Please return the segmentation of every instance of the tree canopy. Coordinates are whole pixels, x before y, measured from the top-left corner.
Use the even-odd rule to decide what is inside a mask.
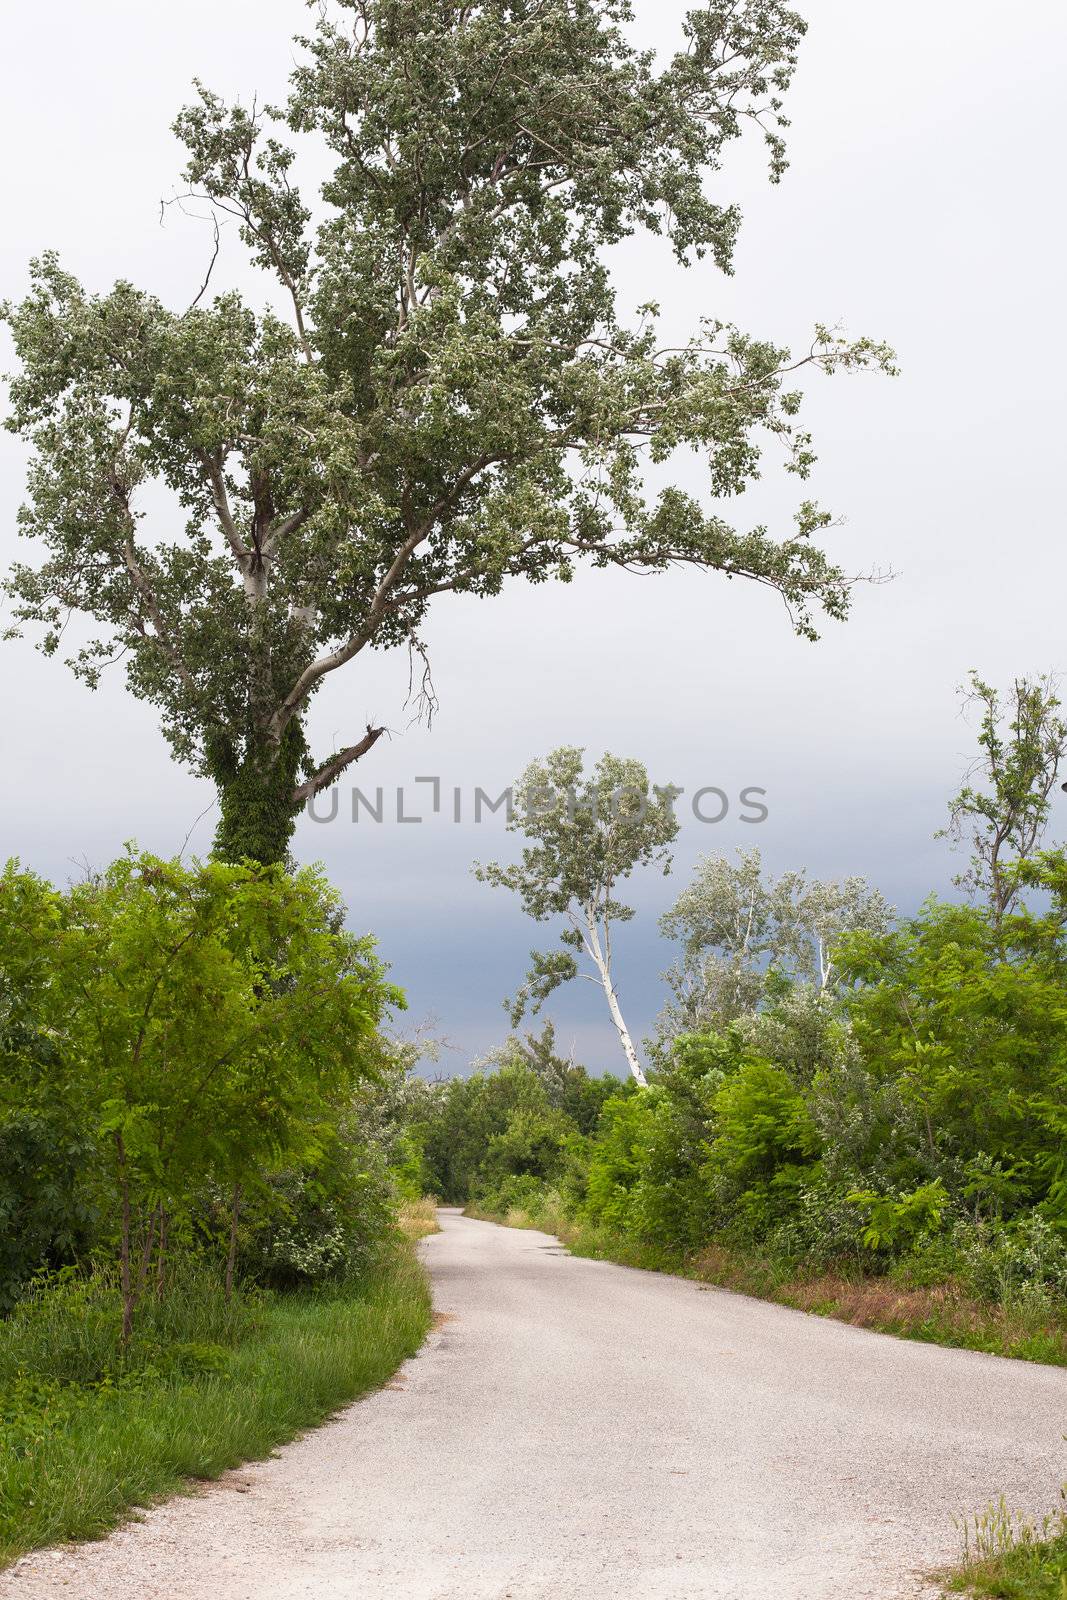
[[[64,895],[11,862],[0,875],[0,1131],[13,1112],[50,1121],[61,1153],[75,1140],[91,1154],[99,1205],[117,1224],[127,1336],[153,1248],[162,1253],[165,1227],[177,1232],[202,1202],[205,1185],[261,1187],[272,1170],[319,1154],[337,1119],[330,1108],[346,1102],[359,1082],[378,1073],[386,1052],[377,1029],[386,1007],[402,1003],[367,941],[338,931],[339,904],[318,873],[211,864],[189,867],[133,853]],[[130,1245],[143,1239],[139,1273]]]
[[[326,679],[364,651],[402,645],[418,651],[430,602],[445,592],[493,596],[511,579],[567,581],[579,562],[648,572],[680,562],[763,583],[784,597],[799,632],[813,636],[818,612],[845,615],[849,580],[812,539],[829,515],[802,498],[792,531],[736,526],[708,507],[752,483],[769,444],[800,479],[814,461],[810,436],[799,424],[798,368],[889,367],[890,351],[866,338],[851,344],[823,327],[802,355],[708,317],[680,346],[665,344],[652,303],[632,314],[619,302],[605,250],[641,229],[663,235],[682,264],[707,256],[730,271],[740,213],[707,191],[729,145],[749,126],[767,141],[772,180],[784,170],[782,103],[805,24],[778,0],[702,5],[687,16],[678,50],[660,65],[627,40],[628,7],[617,0],[428,0],[333,0],[302,47],[286,106],[227,105],[203,85],[174,125],[188,152],[186,177],[284,294],[288,315],[206,285],[190,307],[176,310],[126,280],[92,294],[49,253],[34,261],[28,297],[4,308],[18,352],[8,425],[35,448],[21,530],[43,549],[40,562],[15,566],[7,579],[17,625],[38,624],[45,652],[56,651],[72,612],[91,620],[91,637],[70,664],[92,686],[110,660],[122,659],[131,691],[156,706],[175,756],[216,781],[222,802],[221,854],[279,860],[301,807],[369,749],[385,730],[372,725],[334,753],[311,753],[303,729],[308,702]],[[644,466],[689,449],[706,461],[708,503],[673,486],[649,493]],[[317,141],[333,167],[313,207],[296,185],[296,141]],[[143,492],[152,483],[170,493],[171,512]]]

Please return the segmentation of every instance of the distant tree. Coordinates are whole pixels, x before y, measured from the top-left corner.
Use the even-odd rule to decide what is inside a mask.
[[[946,832],[956,844],[971,849],[970,865],[954,882],[988,903],[997,930],[1017,903],[1022,885],[1019,868],[1039,854],[1046,830],[1051,802],[1067,745],[1067,722],[1060,715],[1061,705],[1052,676],[1015,679],[1006,697],[972,671],[968,687],[960,692],[965,706],[976,706],[980,714],[978,738],[980,754],[967,772],[964,786],[950,803],[950,824]]]
[[[697,5],[661,69],[625,39],[626,0],[492,0],[413,7],[408,0],[324,0],[283,110],[225,104],[204,87],[174,125],[188,150],[188,189],[227,223],[288,304],[288,319],[228,291],[176,312],[126,281],[92,295],[49,253],[34,263],[29,297],[5,308],[18,359],[7,426],[35,447],[21,532],[41,546],[44,560],[9,573],[15,623],[41,626],[44,653],[57,652],[70,614],[88,619],[92,636],[69,664],[92,687],[109,662],[122,659],[132,693],[156,706],[175,756],[215,782],[222,807],[216,849],[225,859],[283,860],[296,816],[384,734],[376,720],[332,753],[312,754],[304,731],[309,702],[325,681],[365,651],[401,646],[419,655],[430,602],[446,592],[493,596],[511,579],[568,581],[578,564],[657,572],[678,563],[760,582],[784,597],[799,633],[814,637],[813,610],[845,616],[850,583],[810,538],[830,517],[804,499],[791,532],[736,528],[676,486],[647,494],[643,467],[686,449],[705,459],[711,500],[734,496],[760,474],[764,445],[781,448],[786,470],[804,479],[814,458],[809,434],[798,425],[797,370],[891,366],[887,347],[820,329],[801,356],[708,318],[681,344],[664,343],[653,304],[621,317],[605,250],[639,229],[663,234],[682,264],[706,255],[730,271],[740,213],[708,197],[704,181],[747,125],[763,132],[775,181],[784,168],[782,103],[805,24],[779,0]],[[289,135],[317,135],[332,166],[316,223],[294,181]]]
[[[842,934],[853,930],[884,931],[893,913],[882,895],[859,876],[838,882],[809,879],[803,870],[786,872],[776,879],[765,875],[760,850],[738,851],[736,863],[718,855],[701,858],[694,879],[660,921],[661,931],[684,945],[682,959],[666,974],[673,996],[660,1020],[661,1033],[668,1038],[703,1027],[720,1026],[756,1009],[776,983],[805,984],[822,993],[831,991],[837,978],[833,947]]]
[[[529,840],[518,865],[479,864],[474,868],[479,880],[518,892],[525,913],[540,922],[562,917],[567,925],[559,937],[566,949],[547,953],[532,952],[532,968],[510,1011],[516,1025],[528,1006],[536,1012],[552,990],[578,976],[601,986],[631,1074],[641,1086],[646,1079],[619,1004],[612,970],[614,925],[632,919],[635,911],[615,898],[615,886],[640,866],[659,865],[666,874],[670,867],[669,846],[678,833],[672,791],[651,786],[643,764],[606,754],[587,777],[583,770],[583,750],[563,746],[527,768],[516,788],[514,810],[507,826]],[[573,951],[584,956],[590,970],[582,971]]]
[[[512,1035],[501,1045],[490,1050],[476,1065],[482,1069],[515,1065],[523,1067],[535,1075],[544,1088],[549,1105],[554,1109],[562,1110],[582,1134],[589,1134],[595,1126],[605,1100],[619,1091],[619,1081],[613,1076],[593,1077],[574,1059],[573,1050],[567,1058],[557,1054],[554,1023],[546,1019],[540,1032],[529,1031],[522,1037]]]

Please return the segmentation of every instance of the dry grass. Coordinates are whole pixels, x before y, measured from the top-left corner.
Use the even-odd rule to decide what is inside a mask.
[[[805,1271],[794,1264],[715,1243],[683,1256],[565,1216],[561,1208],[550,1201],[536,1212],[513,1209],[503,1216],[468,1208],[468,1213],[515,1227],[533,1227],[556,1235],[573,1253],[640,1268],[670,1272],[864,1328],[908,1338],[1067,1367],[1067,1314],[1044,1307],[1004,1306],[977,1299],[953,1282],[915,1288],[895,1283],[892,1278],[839,1271]]]
[[[406,1200],[401,1202],[398,1212],[398,1224],[405,1237],[412,1241],[440,1231],[436,1215],[437,1200],[432,1196],[424,1196],[417,1200]]]
[[[920,1340],[1058,1365],[1067,1365],[1067,1316],[1046,1307],[1007,1306],[977,1299],[954,1281],[919,1287],[903,1286],[886,1277],[830,1271],[807,1273],[758,1259],[749,1259],[721,1247],[714,1247],[689,1258],[681,1270],[700,1279],[860,1327]]]

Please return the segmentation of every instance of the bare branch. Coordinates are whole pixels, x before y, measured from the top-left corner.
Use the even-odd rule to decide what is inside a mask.
[[[294,807],[300,806],[334,782],[347,767],[367,753],[386,731],[384,727],[373,727],[368,724],[365,736],[355,744],[338,752],[304,783],[295,788],[290,800]]]

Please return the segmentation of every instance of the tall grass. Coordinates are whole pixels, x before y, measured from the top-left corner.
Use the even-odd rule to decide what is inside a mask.
[[[949,1589],[996,1600],[1067,1600],[1067,1510],[1063,1509],[1039,1522],[1011,1513],[1003,1500],[962,1525],[964,1552],[962,1564],[948,1579]],[[1067,1499],[1067,1487],[1062,1496]]]
[[[112,1286],[73,1281],[42,1290],[0,1329],[0,1563],[47,1544],[101,1535],[133,1507],[145,1506],[178,1489],[187,1478],[210,1479],[246,1460],[258,1458],[384,1381],[423,1341],[430,1319],[430,1293],[409,1241],[400,1238],[359,1283],[297,1293],[238,1295],[227,1306],[216,1278],[209,1283],[194,1270],[162,1302],[146,1302],[139,1331],[127,1357],[117,1355],[116,1317],[122,1312]]]
[[[432,1196],[424,1196],[416,1200],[409,1199],[401,1202],[398,1213],[398,1223],[401,1230],[409,1239],[414,1240],[440,1231],[436,1213],[438,1201]]]

